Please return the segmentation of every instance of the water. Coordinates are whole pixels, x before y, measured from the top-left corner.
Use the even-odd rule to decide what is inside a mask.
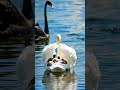
[[[19,85],[16,75],[16,63],[19,56],[22,50],[30,43],[32,43],[30,42],[34,40],[32,38],[26,41],[24,40],[9,40],[1,41],[0,44],[0,90],[17,90],[19,89]]]
[[[93,53],[94,53],[99,63],[99,67],[101,72],[101,78],[98,88],[98,90],[119,90],[120,88],[119,89],[119,85],[118,83],[120,82],[119,77],[120,79],[120,74],[119,69],[120,63],[119,58],[120,58],[119,54],[120,56],[120,51],[118,50],[120,45],[120,37],[119,39],[120,33],[115,33],[104,31],[100,31],[103,29],[98,30],[98,28],[95,32],[95,30],[89,31],[87,35],[89,35],[87,39],[87,43],[86,44],[88,47],[93,49]]]
[[[49,73],[45,72],[45,70],[41,56],[42,49],[43,49],[45,45],[43,44],[36,44],[35,59],[35,86],[36,90],[85,90],[85,40],[84,42],[85,34],[85,1],[83,0],[70,0],[66,1],[62,0],[51,0],[54,6],[54,9],[51,9],[48,5],[47,9],[48,13],[48,19],[50,35],[50,39],[49,43],[55,43],[56,39],[56,34],[58,34],[58,33],[62,35],[62,43],[63,43],[74,48],[76,50],[77,56],[78,57],[76,65],[74,68],[74,72],[72,74],[71,72],[61,73],[58,75],[51,73]],[[38,22],[39,24],[42,29],[44,28],[44,15],[43,10],[44,12],[44,6],[45,0],[40,0],[42,1],[36,0],[35,3],[35,22]]]
[[[120,28],[119,9],[118,9],[120,6],[118,3],[119,1],[115,2],[117,1],[111,0],[110,2],[106,0],[101,0],[97,1],[93,0],[88,0],[87,3],[86,8],[87,6],[87,11],[86,15],[88,19],[89,17],[89,21],[86,22],[86,42],[85,44],[87,48],[91,48],[93,49],[92,52],[96,57],[97,61],[99,62],[99,66],[101,74],[101,77],[100,82],[98,88],[98,90],[120,90],[120,86],[119,88],[120,82],[120,69],[119,71],[120,63],[120,49],[119,51],[120,45],[120,31],[119,26]],[[109,30],[112,29],[113,31]],[[114,27],[114,31],[113,29]]]

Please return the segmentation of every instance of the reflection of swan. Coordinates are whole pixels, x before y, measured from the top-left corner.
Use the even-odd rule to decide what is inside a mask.
[[[36,24],[35,27],[35,40],[38,41],[42,40],[50,38],[49,37],[49,31],[48,26],[47,15],[47,11],[46,13],[47,9],[47,5],[49,5],[52,9],[53,7],[53,6],[51,2],[47,0],[45,4],[44,10],[44,14],[45,20],[44,18],[45,22],[45,26],[44,31],[39,27],[39,24]]]
[[[31,45],[33,46],[28,46],[24,49],[20,55],[16,64],[17,71],[16,69],[16,71],[18,78],[19,81],[22,89],[20,90],[29,90],[29,88],[35,88],[33,87],[34,85],[34,75],[35,67],[34,69],[35,59],[35,53],[34,55],[35,51],[35,45]]]
[[[46,71],[45,70],[44,76],[42,82],[45,86],[46,88],[46,90],[77,90],[77,81],[76,77],[75,72],[71,72],[69,71],[61,73],[53,73]]]
[[[96,58],[93,53],[87,52],[86,53],[86,90],[97,90],[98,85],[100,78],[101,74],[100,76],[100,71],[98,65],[98,60],[97,62]]]
[[[64,71],[71,68],[75,65],[77,58],[76,53],[74,49],[66,45],[61,43],[61,36],[59,33],[57,36],[57,42],[53,44],[50,44],[46,46],[45,47],[42,52],[42,55],[46,69],[51,71],[54,72],[59,72]]]

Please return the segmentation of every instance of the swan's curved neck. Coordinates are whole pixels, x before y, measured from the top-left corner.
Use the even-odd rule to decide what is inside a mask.
[[[44,15],[45,19],[44,17],[45,22],[45,26],[44,31],[46,34],[49,34],[48,26],[47,15],[47,1],[45,4],[44,11]]]

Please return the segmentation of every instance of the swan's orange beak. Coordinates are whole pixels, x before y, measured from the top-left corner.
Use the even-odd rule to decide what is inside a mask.
[[[49,6],[53,9],[54,8],[52,4]]]

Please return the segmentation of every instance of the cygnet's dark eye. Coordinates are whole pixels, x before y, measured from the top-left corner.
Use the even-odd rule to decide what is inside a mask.
[[[54,54],[53,57],[54,59],[56,56],[56,54]]]
[[[58,56],[58,59],[60,59],[60,56]]]

